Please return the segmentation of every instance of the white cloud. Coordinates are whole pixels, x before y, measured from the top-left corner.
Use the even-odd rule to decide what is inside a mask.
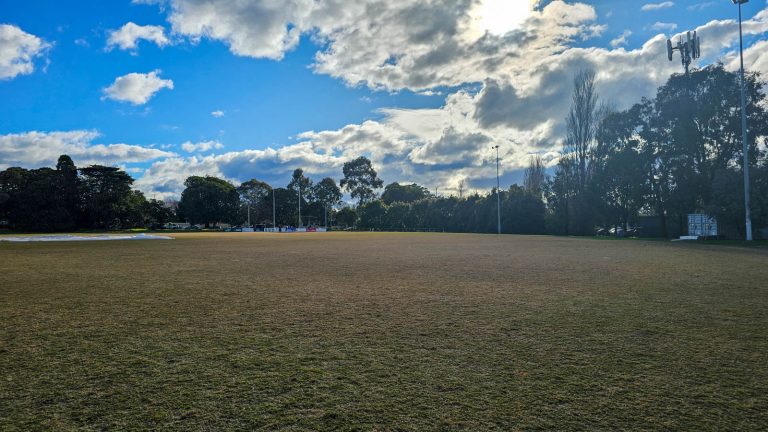
[[[304,22],[308,16],[317,6],[313,0],[259,1],[242,1],[223,4],[212,0],[172,0],[171,5],[171,13],[169,20],[175,32],[197,40],[204,37],[223,41],[228,44],[232,52],[238,55],[261,58],[281,59],[286,51],[296,46],[301,32],[308,29]]]
[[[220,118],[224,116],[225,115],[224,111],[220,110],[216,110],[212,112],[211,111],[211,115],[216,118]]]
[[[141,26],[129,21],[119,29],[110,31],[106,47],[107,51],[117,47],[122,50],[136,50],[138,41],[143,40],[151,41],[161,47],[168,45],[171,41],[166,37],[164,28],[162,26],[152,25]]]
[[[381,120],[351,124],[337,130],[309,131],[298,135],[298,142],[281,147],[203,155],[175,156],[157,159],[138,182],[143,191],[164,196],[179,195],[187,175],[213,174],[238,182],[254,177],[283,186],[294,168],[303,167],[311,177],[340,176],[342,163],[360,155],[369,156],[385,181],[414,181],[442,191],[456,186],[462,178],[470,178],[470,188],[489,186],[496,172],[490,145],[501,145],[502,173],[520,173],[532,153],[541,153],[549,165],[556,162],[575,71],[594,68],[600,95],[622,109],[653,93],[673,73],[681,71],[680,64],[666,61],[666,36],[657,35],[631,51],[624,47],[628,31],[614,40],[613,49],[573,46],[603,31],[593,7],[582,3],[551,2],[530,12],[514,29],[499,34],[479,32],[467,15],[478,2],[443,2],[363,0],[359,2],[286,0],[287,7],[264,1],[217,3],[210,0],[169,0],[167,10],[174,30],[194,39],[203,37],[223,41],[235,55],[279,58],[295,44],[291,38],[304,32],[325,48],[316,55],[315,71],[336,77],[348,83],[395,91],[407,89],[426,94],[446,90],[437,87],[478,83],[469,90],[449,90],[443,106],[435,109],[385,109]],[[704,63],[723,58],[730,69],[738,30],[734,20],[711,21],[697,29],[704,42]],[[757,71],[767,68],[764,44],[758,43],[747,52],[747,66]],[[763,35],[768,29],[768,10],[745,22],[745,35]],[[215,145],[200,150],[200,143],[189,142],[181,148],[190,153],[216,151]],[[264,143],[236,143],[238,147],[259,147]]]
[[[170,0],[169,20],[174,31],[193,40],[208,38],[224,42],[235,55],[279,59],[297,44],[301,33],[309,34],[327,48],[316,54],[315,70],[341,79],[353,86],[362,84],[372,88],[392,90],[409,89],[418,91],[482,81],[488,77],[503,78],[528,68],[531,61],[564,50],[571,41],[586,39],[600,34],[606,27],[596,23],[597,16],[593,7],[583,3],[570,4],[560,0],[552,1],[540,8],[537,1],[526,0],[530,6],[511,5],[501,0],[467,1],[436,1],[404,0],[396,2],[386,0],[342,1],[288,0],[277,2],[263,0],[223,3],[212,0]],[[518,15],[509,19],[516,24],[502,30],[480,18],[510,9]]]
[[[191,153],[198,152],[204,152],[209,151],[215,149],[219,149],[223,148],[223,144],[217,141],[205,141],[197,143],[193,143],[188,141],[181,145],[182,149],[187,152]]]
[[[0,80],[7,79],[12,79],[19,75],[30,74],[34,71],[34,59],[41,56],[49,49],[51,45],[40,38],[34,35],[25,32],[16,26],[7,24],[0,24]]]
[[[180,193],[184,179],[190,174],[212,174],[238,182],[256,177],[277,185],[286,185],[292,169],[302,166],[310,176],[318,178],[329,175],[339,178],[343,162],[361,155],[369,156],[385,182],[412,181],[448,192],[463,178],[469,178],[472,189],[489,189],[495,178],[494,154],[490,150],[491,145],[501,145],[502,173],[513,179],[527,166],[529,154],[540,153],[549,166],[556,162],[564,130],[563,120],[567,112],[574,73],[581,69],[594,69],[597,73],[598,90],[603,98],[623,109],[654,93],[672,74],[681,72],[679,62],[666,61],[666,37],[659,34],[633,50],[572,46],[571,41],[589,37],[595,30],[593,10],[555,2],[547,13],[553,18],[544,25],[543,11],[533,14],[520,32],[554,25],[559,12],[578,11],[581,17],[568,16],[562,19],[579,24],[527,34],[526,50],[519,53],[504,45],[519,40],[513,35],[500,39],[484,37],[488,44],[482,54],[474,53],[467,57],[447,56],[440,72],[432,73],[432,66],[424,66],[429,77],[409,77],[415,66],[402,63],[406,57],[393,58],[386,73],[379,73],[369,67],[378,63],[364,55],[370,47],[363,47],[360,53],[360,77],[371,76],[378,85],[393,89],[419,87],[414,80],[434,83],[455,80],[463,82],[481,81],[480,90],[460,90],[446,95],[444,106],[433,109],[384,109],[382,120],[351,124],[337,130],[311,131],[299,134],[297,143],[273,149],[240,151],[183,158],[178,157],[156,161],[141,180],[141,187],[163,197]],[[704,39],[704,61],[711,62],[723,58],[731,69],[738,28],[734,20],[710,21],[697,29]],[[745,22],[744,29],[746,35],[760,35],[768,31],[768,10]],[[746,52],[747,67],[753,70],[768,68],[763,43]],[[398,49],[406,50],[408,39],[396,43]],[[410,55],[419,57],[419,40]],[[330,46],[335,46],[342,38],[329,39]],[[434,34],[427,32],[423,37],[429,41]],[[464,76],[451,72],[463,68]],[[441,50],[432,46],[432,55]],[[373,39],[363,36],[364,44]],[[340,73],[353,74],[354,69]]]
[[[162,79],[158,76],[161,72],[159,69],[146,74],[142,73],[132,73],[116,78],[113,84],[103,90],[106,98],[118,101],[129,102],[135,105],[142,105],[148,102],[156,93],[164,88],[173,89],[174,87],[173,81],[169,79]]]
[[[705,1],[707,2],[703,2],[688,6],[686,10],[696,11],[700,11],[708,8],[713,6],[717,4],[715,1]]]
[[[164,151],[152,148],[119,143],[113,144],[96,144],[92,142],[100,136],[97,131],[78,130],[62,132],[63,131],[47,132],[33,131],[16,134],[0,135],[0,170],[12,166],[19,166],[29,168],[36,168],[42,166],[54,166],[59,156],[63,154],[69,154],[78,165],[100,164],[113,165],[119,163],[132,163],[145,162],[174,156],[174,153]]]
[[[663,1],[665,2],[655,3],[650,3],[644,4],[641,8],[642,11],[654,11],[674,7],[675,3],[671,1]]]
[[[656,22],[648,27],[650,30],[657,31],[662,31],[671,32],[676,30],[678,26],[676,23]]]
[[[631,31],[627,29],[622,32],[623,33],[610,41],[610,45],[614,48],[617,48],[626,45],[628,42],[628,37],[632,35]]]

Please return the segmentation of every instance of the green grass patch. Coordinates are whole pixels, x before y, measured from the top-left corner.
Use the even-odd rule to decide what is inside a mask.
[[[600,242],[589,239],[448,234],[349,233],[301,234],[198,233],[177,235],[174,241],[88,242],[0,244],[0,430],[76,430],[153,429],[168,430],[764,430],[768,424],[768,292],[768,253],[759,249],[633,241]]]

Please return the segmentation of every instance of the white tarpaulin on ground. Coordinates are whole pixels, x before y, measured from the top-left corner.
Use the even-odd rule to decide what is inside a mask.
[[[29,236],[0,236],[0,242],[4,241],[13,242],[42,242],[65,241],[96,241],[119,240],[170,240],[172,237],[156,235],[141,234],[131,235],[120,235],[104,234],[102,235],[51,235]]]

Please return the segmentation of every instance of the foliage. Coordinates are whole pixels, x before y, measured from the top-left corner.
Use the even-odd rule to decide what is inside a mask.
[[[634,224],[639,214],[657,215],[661,221],[663,236],[686,235],[686,214],[697,212],[710,212],[720,220],[721,231],[743,236],[743,185],[740,181],[742,163],[738,76],[718,64],[683,75],[675,75],[659,89],[654,100],[645,99],[625,111],[614,113],[599,109],[590,94],[596,92],[588,74],[580,74],[576,77],[573,106],[569,115],[566,145],[554,175],[545,188],[548,207],[548,231],[561,234],[592,234],[597,226],[628,226]],[[767,224],[765,205],[759,194],[759,165],[764,157],[758,146],[768,135],[768,116],[762,82],[757,74],[750,74],[746,80],[750,134],[750,166],[757,175],[753,176],[753,226],[758,227]]]
[[[337,212],[336,217],[336,222],[340,227],[350,228],[355,226],[358,219],[358,215],[355,209],[348,207],[344,207]]]
[[[58,158],[56,169],[44,168],[29,170],[13,166],[0,172],[0,220],[4,220],[12,229],[30,231],[61,231],[77,229],[114,229],[140,227],[158,228],[174,217],[174,212],[161,201],[152,200],[147,201],[143,194],[132,189],[133,178],[119,168],[96,165],[78,169],[69,156],[63,155]]]
[[[402,185],[396,182],[394,182],[386,186],[382,195],[381,198],[384,203],[388,205],[396,202],[407,203],[418,201],[426,198],[430,196],[429,189],[414,183],[409,185]]]
[[[343,164],[343,178],[340,183],[341,187],[345,189],[351,194],[352,198],[358,200],[359,205],[363,205],[376,197],[375,189],[380,189],[383,185],[383,181],[379,179],[376,170],[374,169],[370,160],[363,156]]]
[[[252,223],[272,223],[272,187],[265,182],[256,179],[252,179],[242,183],[236,190],[239,194],[242,207],[240,219],[244,220],[248,220],[248,211],[250,211],[251,219]]]
[[[203,177],[197,176],[190,176],[184,183],[186,188],[183,192],[179,204],[179,213],[189,222],[197,224],[202,223],[206,227],[215,226],[219,222],[237,222],[240,197],[235,187],[225,180],[210,176]]]

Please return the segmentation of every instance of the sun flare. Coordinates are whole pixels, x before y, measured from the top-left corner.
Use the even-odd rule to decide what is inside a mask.
[[[531,0],[483,0],[473,9],[472,16],[477,30],[490,33],[499,36],[518,28],[531,14],[533,7]]]

